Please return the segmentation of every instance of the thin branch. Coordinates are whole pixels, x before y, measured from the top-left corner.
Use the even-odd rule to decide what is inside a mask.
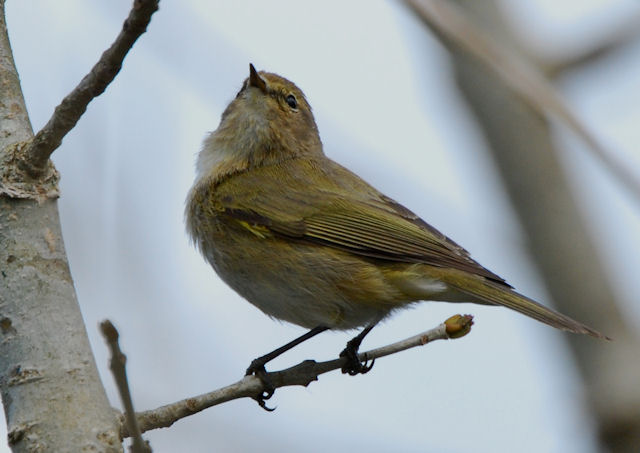
[[[149,444],[143,440],[137,418],[134,409],[127,377],[126,372],[126,356],[122,352],[119,345],[119,334],[116,328],[108,319],[99,324],[104,337],[111,352],[110,368],[117,386],[125,411],[124,415],[127,432],[132,433],[132,442],[131,449],[132,453],[151,453],[151,448]]]
[[[608,56],[627,45],[637,40],[640,36],[640,14],[634,14],[621,19],[621,23],[613,27],[609,33],[598,41],[572,55],[566,57],[558,60],[550,60],[538,59],[540,65],[543,69],[544,73],[551,79],[557,78],[565,73],[579,68]]]
[[[571,110],[566,103],[540,71],[512,52],[505,46],[497,42],[470,20],[461,8],[445,0],[404,0],[424,22],[441,37],[446,38],[442,41],[448,45],[452,44],[475,57],[499,76],[504,83],[520,96],[536,111],[545,115],[558,118],[573,130],[588,145],[587,149],[591,150],[604,166],[629,190],[636,200],[640,203],[640,179],[629,167],[617,160]]]
[[[160,428],[168,427],[179,420],[208,408],[231,400],[243,398],[251,398],[261,394],[266,390],[261,380],[254,375],[250,375],[233,384],[205,394],[186,399],[151,410],[137,413],[138,421],[142,432]],[[438,326],[432,329],[398,342],[359,354],[359,358],[362,362],[376,359],[439,340],[459,338],[469,333],[473,324],[473,317],[469,315],[454,315]],[[318,380],[319,375],[341,368],[345,364],[347,359],[343,357],[338,359],[322,362],[316,362],[312,360],[306,360],[288,369],[267,373],[267,378],[275,388],[290,386],[307,386],[313,381]],[[129,437],[129,432],[124,425],[121,432],[123,437]]]
[[[120,70],[125,57],[139,36],[145,32],[152,15],[158,8],[159,0],[134,0],[133,6],[118,36],[112,45],[104,52],[99,60],[73,91],[58,105],[49,121],[37,134],[25,150],[25,157],[24,168],[34,177],[39,176],[44,170],[50,156],[60,145],[64,136],[72,129],[85,111],[90,101],[101,94],[112,81]]]

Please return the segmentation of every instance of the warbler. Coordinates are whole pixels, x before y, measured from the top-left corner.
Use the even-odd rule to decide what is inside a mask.
[[[428,224],[408,209],[380,192],[355,174],[325,156],[312,110],[303,93],[294,83],[274,73],[258,72],[250,64],[250,74],[235,97],[223,113],[218,128],[207,136],[197,159],[197,174],[186,203],[186,225],[193,242],[222,279],[238,293],[269,316],[311,329],[308,333],[281,348],[254,361],[247,373],[263,370],[266,362],[301,341],[327,329],[346,330],[365,327],[343,352],[350,360],[343,370],[352,374],[367,372],[369,367],[358,362],[356,353],[362,339],[377,323],[395,311],[419,301],[469,302],[504,306],[559,329],[606,339],[601,333],[516,292],[505,280],[474,261],[466,250]]]

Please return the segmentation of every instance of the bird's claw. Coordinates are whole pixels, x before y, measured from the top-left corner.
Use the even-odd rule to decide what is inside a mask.
[[[275,410],[275,407],[271,408],[267,406],[265,401],[269,399],[274,395],[276,388],[271,381],[265,368],[263,363],[259,359],[255,359],[246,370],[245,376],[254,375],[261,381],[263,388],[261,392],[257,395],[252,397],[259,405],[263,409],[270,412]]]
[[[371,360],[371,362],[365,357],[365,361],[361,361],[358,357],[357,349],[353,348],[350,344],[347,344],[347,347],[340,353],[340,357],[345,357],[347,360],[345,364],[343,365],[341,370],[343,374],[348,374],[352,376],[360,374],[365,374],[369,372],[372,368],[375,362],[375,359]]]

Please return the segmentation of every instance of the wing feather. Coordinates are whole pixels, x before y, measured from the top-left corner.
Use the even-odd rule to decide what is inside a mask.
[[[398,262],[423,263],[439,267],[449,267],[485,277],[502,285],[509,286],[504,280],[483,267],[471,258],[467,251],[429,225],[412,212],[379,192],[355,175],[327,158],[323,163],[288,161],[286,171],[265,167],[253,170],[245,175],[236,175],[218,188],[218,202],[222,209],[230,218],[266,227],[275,234],[317,244],[341,249],[364,256]],[[317,184],[307,184],[315,179]]]

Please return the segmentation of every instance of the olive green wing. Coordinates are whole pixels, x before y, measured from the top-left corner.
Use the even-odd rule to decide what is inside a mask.
[[[486,269],[473,260],[466,251],[401,205],[380,193],[357,176],[329,160],[322,166],[322,172],[308,168],[303,164],[293,169],[288,166],[285,172],[267,168],[237,176],[227,184],[223,184],[219,189],[230,195],[221,197],[224,212],[230,217],[250,226],[265,227],[275,235],[341,249],[356,254],[373,258],[399,262],[423,263],[439,267],[448,267],[483,276],[508,287],[504,280]]]

